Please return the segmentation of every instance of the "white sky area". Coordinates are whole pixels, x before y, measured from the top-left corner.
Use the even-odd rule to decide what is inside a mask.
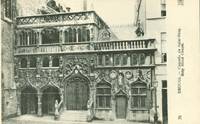
[[[119,25],[132,24],[134,23],[135,13],[135,4],[136,0],[87,0],[87,9],[90,10],[95,10],[100,17],[109,25]],[[47,0],[18,0],[18,4],[20,8],[22,8],[19,12],[19,14],[20,16],[35,15],[36,10],[42,6],[44,6],[46,1]],[[63,7],[63,8],[68,7],[70,7],[72,12],[77,11],[82,11],[83,9],[83,0],[55,0],[58,6],[59,2]]]

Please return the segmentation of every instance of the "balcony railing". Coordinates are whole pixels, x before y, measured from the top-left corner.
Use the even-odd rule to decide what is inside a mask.
[[[81,12],[70,12],[66,13],[50,14],[39,15],[31,16],[17,17],[16,22],[18,27],[22,26],[34,26],[34,25],[38,26],[46,24],[49,26],[49,24],[57,25],[55,24],[62,25],[78,24],[93,23],[101,27],[103,26],[108,27],[106,23],[95,13],[97,12],[91,11],[83,11]]]
[[[150,49],[155,49],[154,40],[155,39],[145,39],[141,40],[129,40],[111,41],[101,41],[89,42],[76,43],[64,44],[52,44],[48,45],[30,46],[21,46],[17,47],[15,53],[16,55],[21,54],[39,54],[58,53],[64,53],[83,52],[89,52],[108,51],[114,51],[133,50],[143,50],[147,49],[152,50]]]

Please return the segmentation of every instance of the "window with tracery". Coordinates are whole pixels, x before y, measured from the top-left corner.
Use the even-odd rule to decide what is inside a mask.
[[[46,44],[59,43],[59,31],[58,30],[53,28],[48,28],[50,29],[44,29],[42,32],[42,44]]]
[[[96,91],[96,100],[97,108],[111,108],[111,84],[110,84],[107,82],[101,82],[97,84]]]
[[[136,82],[138,83],[132,84],[131,89],[131,108],[137,108],[135,109],[140,108],[144,108],[146,107],[147,93],[147,88],[145,83],[141,82]]]

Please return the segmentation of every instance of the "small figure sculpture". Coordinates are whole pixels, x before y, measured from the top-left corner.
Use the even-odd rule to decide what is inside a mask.
[[[58,111],[59,107],[58,100],[55,100],[55,120],[57,120],[59,116],[59,112]]]

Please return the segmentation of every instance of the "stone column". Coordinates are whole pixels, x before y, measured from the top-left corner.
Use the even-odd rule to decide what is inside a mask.
[[[21,114],[21,93],[18,89],[17,94],[17,115],[20,116]]]
[[[27,32],[27,45],[30,45],[30,32]]]
[[[78,28],[76,28],[76,42],[80,41],[79,40],[78,35]]]
[[[38,39],[37,44],[38,46],[42,44],[42,29],[38,29],[37,34],[37,41]]]
[[[52,67],[52,56],[49,56],[49,67]]]
[[[37,93],[38,97],[38,114],[37,112],[38,116],[42,116],[42,101],[41,103],[42,97],[42,93],[38,91],[38,95]]]
[[[16,46],[20,46],[20,33],[17,29],[16,34]]]

